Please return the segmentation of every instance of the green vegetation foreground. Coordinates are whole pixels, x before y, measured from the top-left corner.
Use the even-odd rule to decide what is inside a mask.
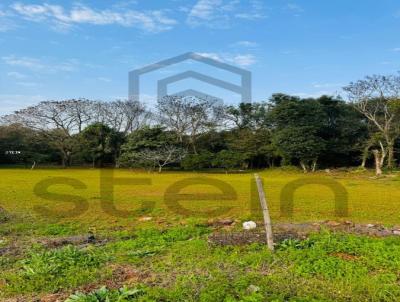
[[[209,235],[216,232],[240,232],[241,224],[220,228],[209,221],[230,218],[239,222],[249,218],[260,222],[261,214],[256,210],[251,212],[251,186],[252,174],[227,174],[171,173],[154,174],[125,170],[114,170],[114,178],[150,179],[151,184],[131,185],[115,185],[114,200],[117,210],[137,210],[128,217],[114,217],[103,210],[101,204],[100,176],[103,175],[103,186],[110,186],[110,170],[68,169],[35,170],[1,169],[0,174],[1,207],[3,211],[0,215],[0,297],[20,299],[10,301],[32,301],[40,297],[44,301],[84,301],[179,301],[398,301],[400,297],[398,278],[400,258],[400,241],[398,237],[376,238],[322,231],[305,240],[289,239],[278,242],[276,253],[270,253],[264,244],[234,245],[221,246],[210,243]],[[376,179],[371,172],[320,172],[309,176],[295,171],[269,170],[261,173],[270,204],[273,222],[337,220],[346,220],[394,225],[399,221],[400,211],[396,205],[400,194],[400,178],[396,173],[389,177]],[[203,200],[179,201],[180,205],[193,212],[185,212],[164,202],[164,194],[174,184],[189,180],[212,179],[223,182],[234,189],[237,198],[233,200]],[[322,179],[342,185],[348,192],[349,217],[335,217],[334,194],[325,186],[310,183],[317,179]],[[294,214],[292,218],[282,217],[280,211],[280,195],[284,186],[300,179],[306,183],[295,192]],[[75,206],[71,201],[87,204],[82,213],[75,217],[44,217],[43,208],[65,214]],[[212,184],[190,185],[181,190],[185,197],[198,193],[221,193]],[[75,188],[64,184],[53,184],[46,189],[45,182],[55,177],[59,180],[74,179],[84,184]],[[230,207],[229,211],[221,211],[213,217],[208,214],[204,216],[197,214],[206,211],[220,209],[222,205]],[[46,195],[46,190],[51,193],[74,195],[60,201],[60,196]]]
[[[225,207],[231,208],[222,212],[217,216],[241,219],[253,218],[252,207],[258,206],[258,199],[251,195],[252,173],[237,173],[233,174],[215,173],[164,172],[160,174],[120,169],[40,169],[36,170],[14,169],[0,169],[1,206],[13,213],[35,217],[35,221],[47,223],[52,220],[65,223],[69,222],[75,225],[103,227],[109,228],[112,221],[114,227],[118,225],[129,226],[136,222],[136,218],[147,215],[165,219],[178,221],[187,218],[187,213],[174,209],[174,204],[165,200],[165,194],[172,191],[174,185],[182,183],[181,188],[176,189],[176,194],[186,194],[221,193],[217,186],[220,181],[233,190],[236,196],[230,195],[226,198],[217,196],[204,201],[199,197],[193,201],[178,196],[183,207],[194,212],[188,212],[198,218],[211,218],[204,212]],[[307,175],[295,170],[285,171],[278,169],[259,172],[264,181],[273,221],[289,221],[288,217],[282,217],[280,210],[280,202],[282,191],[293,183],[304,183],[294,192],[294,215],[290,220],[301,222],[309,221],[334,220],[341,218],[335,217],[334,192],[326,186],[314,183],[321,179],[343,187],[348,193],[348,216],[341,219],[368,223],[400,224],[400,210],[397,203],[400,198],[400,174],[395,173],[381,178],[375,178],[372,172],[353,171],[349,172],[320,172]],[[114,217],[102,209],[100,183],[108,190],[114,189],[114,204],[118,210],[136,211],[133,217]],[[72,217],[62,217],[63,211],[71,211],[75,206],[73,202],[84,203],[88,207]],[[42,206],[49,210],[59,212],[61,217],[42,217],[36,206]],[[144,181],[149,183],[125,185],[118,185],[117,180],[126,178],[135,181]],[[69,197],[49,195],[49,193],[73,195]],[[203,184],[197,184],[198,178],[209,180]],[[79,184],[71,183],[68,179],[76,180]],[[55,182],[47,182],[50,178]]]

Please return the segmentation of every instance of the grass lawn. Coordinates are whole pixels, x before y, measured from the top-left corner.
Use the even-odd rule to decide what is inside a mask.
[[[76,291],[86,292],[69,301],[107,301],[100,296],[119,301],[400,301],[400,241],[398,237],[376,238],[323,231],[303,240],[288,240],[278,244],[276,252],[272,254],[261,244],[238,246],[214,246],[209,244],[207,236],[217,230],[206,223],[211,219],[231,218],[240,221],[261,219],[257,198],[252,187],[253,174],[249,173],[234,174],[166,172],[154,174],[125,170],[114,170],[114,183],[121,179],[142,182],[135,185],[118,184],[114,185],[114,203],[109,202],[112,185],[111,170],[69,169],[38,169],[33,171],[20,169],[0,169],[0,204],[9,214],[3,220],[0,212],[0,299],[21,297],[22,301],[30,301],[42,296],[47,301],[63,300]],[[390,226],[400,224],[400,175],[395,174],[376,180],[370,172],[322,172],[306,175],[296,171],[269,170],[261,172],[273,222],[311,222],[327,220],[349,220],[362,223],[377,223]],[[100,238],[107,239],[101,244],[77,244],[52,246],[47,243],[54,239],[86,235],[90,232]],[[281,214],[281,194],[290,191],[290,184],[305,184],[294,191],[293,217],[287,217]],[[335,193],[325,185],[315,184],[321,181],[334,186],[339,199],[348,201],[348,217],[335,216]],[[67,217],[76,204],[81,208]],[[229,231],[240,230],[239,222]],[[218,185],[227,193],[222,197]],[[91,294],[104,285],[108,288]],[[122,211],[132,211],[127,217]]]

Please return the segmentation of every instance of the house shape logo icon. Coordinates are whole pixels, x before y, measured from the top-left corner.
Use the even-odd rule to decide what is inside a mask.
[[[238,75],[240,78],[240,86],[205,74],[190,70],[162,79],[157,82],[157,96],[159,100],[168,95],[168,86],[174,83],[190,78],[227,90],[240,95],[242,103],[250,103],[252,100],[252,85],[251,72],[247,70],[225,63],[215,59],[192,52],[190,52],[155,63],[129,72],[129,100],[136,101],[140,101],[140,76],[180,63],[190,60],[197,61],[222,70]],[[180,96],[193,96],[201,98],[206,98],[211,97],[214,99],[218,99],[207,94],[193,89],[189,89],[173,94]]]

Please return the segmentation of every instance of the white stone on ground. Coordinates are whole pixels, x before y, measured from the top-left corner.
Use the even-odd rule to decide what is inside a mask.
[[[247,221],[243,223],[243,228],[244,230],[248,230],[255,229],[257,226],[255,222],[253,221]]]

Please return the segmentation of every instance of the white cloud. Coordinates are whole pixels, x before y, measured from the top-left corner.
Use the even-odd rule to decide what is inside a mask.
[[[321,90],[323,91],[309,92],[311,93],[305,92],[301,92],[289,93],[292,95],[297,96],[303,98],[318,98],[324,95],[333,96],[337,96],[340,94],[336,91],[335,91]]]
[[[21,73],[17,72],[8,72],[7,75],[9,77],[20,80],[27,78],[27,76]]]
[[[6,32],[16,28],[16,27],[15,23],[11,20],[9,13],[8,13],[4,11],[0,10],[0,32]]]
[[[400,48],[394,48],[390,51],[396,52],[400,52]]]
[[[258,46],[258,43],[250,41],[243,40],[245,41],[239,41],[233,44],[233,46],[246,47],[250,48],[254,48]]]
[[[265,12],[265,8],[263,2],[258,0],[250,0],[250,6],[246,9],[241,9],[240,12],[235,14],[236,18],[248,20],[253,21],[266,18]]]
[[[229,15],[221,7],[223,0],[199,0],[192,8],[189,13],[187,19],[187,23],[192,26],[205,25],[209,27],[227,27],[229,22]]]
[[[26,57],[17,57],[13,55],[9,56],[5,56],[1,58],[7,65],[13,66],[22,67],[34,70],[39,70],[44,68],[44,65],[37,59]]]
[[[46,61],[46,62],[40,59],[28,57],[20,57],[13,55],[9,55],[11,56],[7,56],[1,57],[4,63],[10,66],[18,67],[28,69],[37,72],[51,73],[60,72],[72,72],[77,70],[79,66],[79,62],[75,59],[70,59],[63,62]]]
[[[286,5],[285,9],[291,11],[296,14],[300,14],[304,12],[304,9],[300,6],[296,4],[292,3],[290,3]]]
[[[296,51],[292,50],[285,50],[281,52],[283,55],[291,55],[296,53]]]
[[[17,82],[16,84],[20,86],[26,87],[28,88],[35,87],[39,86],[39,84],[34,82]]]
[[[236,55],[232,60],[232,62],[236,64],[236,65],[243,66],[243,67],[252,65],[256,63],[256,60],[254,55],[248,54],[244,54],[246,55]]]
[[[263,6],[261,2],[257,0],[249,0],[245,1],[233,0],[229,1],[219,0],[198,0],[194,6],[188,11],[187,24],[194,26],[202,25],[210,27],[229,27],[234,19],[243,19],[254,20],[266,17],[263,12]]]
[[[340,83],[313,83],[313,87],[316,88],[333,88],[346,86],[344,84]]]
[[[0,115],[10,114],[14,111],[39,102],[44,100],[48,98],[39,95],[24,95],[18,94],[12,95],[0,94]]]
[[[237,18],[247,20],[253,21],[258,19],[262,19],[265,18],[265,15],[257,13],[239,13],[234,16]]]
[[[71,26],[79,24],[106,25],[118,25],[126,27],[134,27],[142,29],[149,32],[157,32],[172,29],[177,21],[166,16],[163,11],[149,11],[143,12],[135,10],[126,9],[122,10],[111,9],[101,10],[95,10],[87,6],[75,4],[69,11],[60,5],[51,5],[45,3],[41,5],[26,5],[18,2],[11,6],[14,11],[27,20],[38,22],[51,22],[56,29],[69,29]]]
[[[205,20],[209,20],[215,17],[215,15],[222,3],[222,0],[199,0],[194,6],[191,10],[189,14],[189,18],[197,18]]]
[[[256,59],[254,55],[250,54],[238,54],[220,53],[222,54],[214,53],[198,53],[199,55],[213,59],[217,61],[233,64],[243,67],[247,67],[252,65],[256,63]]]
[[[214,60],[222,62],[224,61],[220,56],[219,54],[215,53],[197,53],[201,56],[213,59]]]
[[[100,77],[96,78],[100,81],[108,83],[113,81],[109,78],[103,77]]]

